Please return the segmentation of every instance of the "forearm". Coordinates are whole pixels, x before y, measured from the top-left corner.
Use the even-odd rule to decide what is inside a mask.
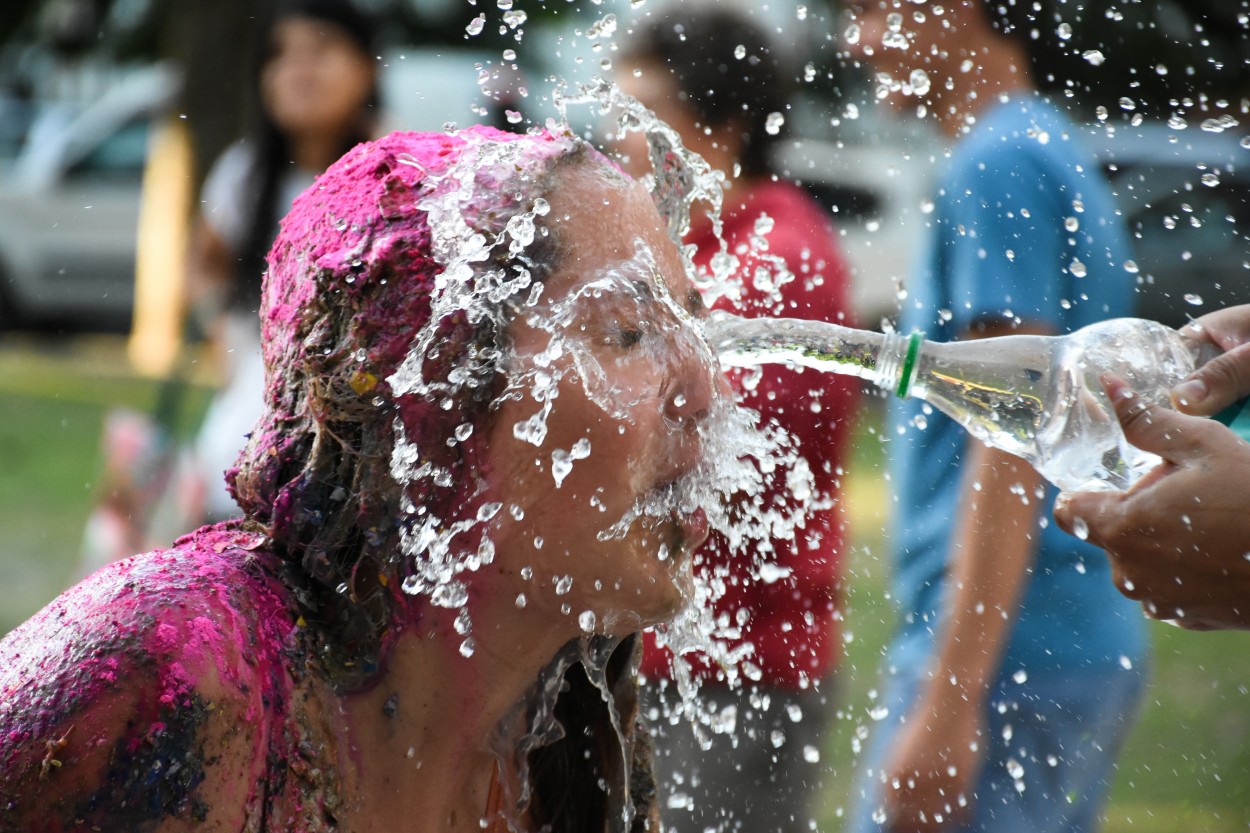
[[[944,627],[939,635],[936,685],[975,705],[983,703],[996,679],[1035,556],[1040,476],[1022,460],[969,439],[959,505],[965,507],[957,522],[952,543],[948,590],[945,598]]]

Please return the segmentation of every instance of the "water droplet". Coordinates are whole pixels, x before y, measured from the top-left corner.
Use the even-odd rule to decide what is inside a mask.
[[[587,610],[579,614],[578,620],[579,626],[584,633],[593,633],[597,622],[596,615],[592,610]]]
[[[1139,268],[1135,261],[1131,259],[1124,261],[1123,267],[1126,272],[1130,274],[1136,274],[1139,272]]]
[[[525,608],[527,604],[527,599],[525,593],[519,593],[516,598],[515,602],[516,608]]]
[[[475,650],[476,646],[474,639],[472,637],[468,637],[460,644],[459,651],[462,656],[467,658],[472,656]]]
[[[779,748],[785,744],[785,733],[780,730],[773,730],[770,735],[771,742],[774,748]]]
[[[1083,519],[1078,517],[1073,520],[1073,533],[1079,540],[1088,540],[1089,534],[1089,530],[1087,522]]]
[[[603,38],[609,38],[617,31],[617,19],[615,14],[607,14],[601,19],[592,24],[588,29],[586,35],[591,40]]]
[[[1014,758],[1009,758],[1005,765],[1009,775],[1014,780],[1018,781],[1024,778],[1025,771],[1023,766]]]
[[[859,25],[855,23],[851,23],[845,30],[843,36],[844,42],[849,45],[854,45],[859,43],[861,32]]]
[[[1246,136],[1241,139],[1239,144],[1243,148],[1250,149],[1250,136]]]
[[[922,69],[918,68],[912,70],[910,74],[909,81],[911,87],[914,94],[918,96],[924,96],[929,92],[931,84],[928,74]]]
[[[1086,266],[1078,259],[1074,258],[1069,265],[1069,271],[1075,278],[1082,278],[1086,276],[1087,272]]]
[[[763,236],[767,235],[772,231],[775,226],[775,220],[766,214],[761,214],[759,218],[755,221],[754,228],[756,234]]]
[[[778,135],[785,121],[784,115],[779,112],[772,112],[767,117],[765,123],[766,132],[770,135]]]
[[[1072,26],[1066,21],[1060,23],[1056,29],[1056,33],[1060,40],[1065,41],[1069,40],[1072,36],[1073,32]]]
[[[874,721],[880,721],[888,717],[890,711],[885,705],[878,705],[869,709],[868,714],[869,718]]]
[[[1018,684],[1023,684],[1027,682],[1028,676],[1027,672],[1023,669],[1019,669],[1012,676],[1013,681]]]
[[[555,585],[555,591],[557,595],[565,595],[570,592],[573,582],[572,576],[564,575],[566,576],[559,577]]]
[[[1235,118],[1230,115],[1225,115],[1214,118],[1205,119],[1201,124],[1201,129],[1208,132],[1217,133],[1221,133],[1229,129],[1237,127],[1239,123]]]
[[[1195,293],[1186,293],[1183,297],[1185,302],[1194,306],[1201,306],[1204,302],[1203,297]]]
[[[532,567],[526,566],[520,569],[520,576],[522,579],[527,581],[532,579],[533,573]]]
[[[1201,183],[1209,187],[1214,187],[1220,185],[1220,179],[1217,173],[1213,172],[1208,172],[1202,175],[1201,179]]]
[[[486,19],[484,14],[480,14],[472,20],[466,27],[466,31],[469,36],[478,36],[483,30],[485,25]]]
[[[509,28],[514,29],[522,25],[526,22],[528,16],[526,12],[522,10],[512,10],[504,13],[502,17],[504,22]]]
[[[928,425],[927,418],[922,414],[916,414],[912,420],[912,425],[919,430],[926,430]]]
[[[745,58],[746,54],[746,49],[744,45],[740,44],[735,47],[733,54],[735,58],[739,60]]]
[[[509,124],[518,124],[524,119],[520,112],[513,110],[505,110],[505,117]]]
[[[1079,229],[1079,220],[1075,217],[1067,217],[1064,222],[1064,227],[1068,232],[1073,233]]]
[[[803,749],[803,757],[806,762],[811,763],[815,763],[819,762],[820,758],[819,750],[814,745],[806,745]]]
[[[1188,126],[1187,121],[1178,114],[1174,114],[1168,118],[1167,125],[1174,130],[1185,130]]]
[[[1121,97],[1119,100],[1119,105],[1123,110],[1130,111],[1134,110],[1136,108],[1136,104],[1134,100],[1128,97]]]
[[[1134,667],[1132,661],[1127,655],[1122,655],[1119,659],[1120,666],[1126,670],[1130,670]]]
[[[1105,56],[1100,50],[1092,49],[1082,53],[1082,57],[1092,66],[1101,66],[1105,61]]]
[[[515,50],[510,48],[502,51],[502,56],[505,61],[516,61],[516,54]]]

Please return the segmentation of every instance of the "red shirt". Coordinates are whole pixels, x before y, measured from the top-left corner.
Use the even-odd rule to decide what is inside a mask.
[[[806,526],[797,530],[795,540],[774,540],[775,554],[757,560],[748,554],[730,555],[725,539],[715,532],[695,557],[695,570],[727,572],[726,591],[715,605],[716,614],[728,614],[730,623],[739,621],[740,609],[749,612],[740,639],[730,641],[731,648],[748,641],[755,650],[746,661],[763,671],[762,684],[797,689],[804,678],[817,681],[829,673],[841,652],[835,618],[845,526],[838,503],[830,508],[811,512]],[[742,298],[738,302],[722,297],[712,306],[748,317],[781,316],[850,324],[849,273],[836,247],[833,227],[823,208],[792,183],[766,181],[727,199],[723,232],[729,252],[738,256]],[[734,371],[729,376],[744,405],[779,423],[794,437],[813,474],[815,489],[811,502],[829,501],[837,491],[858,383],[853,377],[765,364],[756,384],[744,385],[744,372]],[[771,254],[782,258],[795,278],[774,292],[756,285],[756,270]],[[685,241],[696,245],[695,263],[704,269],[720,248],[708,221],[694,228]],[[642,671],[651,678],[671,675],[669,652],[656,646],[654,633],[647,632]],[[750,239],[762,214],[774,220],[764,252],[751,253]],[[766,503],[792,501],[783,476],[766,487],[763,497]],[[716,674],[700,657],[687,657],[706,679]],[[759,562],[765,560],[784,569],[759,572]]]

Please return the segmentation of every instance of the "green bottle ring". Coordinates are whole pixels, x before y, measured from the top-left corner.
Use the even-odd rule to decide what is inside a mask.
[[[909,337],[906,351],[895,393],[901,399],[906,399],[909,394],[913,375],[920,350],[924,340],[924,333],[918,330],[912,332]]]

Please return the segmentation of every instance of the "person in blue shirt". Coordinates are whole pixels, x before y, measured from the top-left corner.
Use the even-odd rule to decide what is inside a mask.
[[[1085,831],[1094,829],[1115,761],[1143,692],[1147,650],[1145,623],[1134,605],[1114,591],[1103,554],[1049,523],[1054,491],[1024,461],[981,445],[951,420],[920,403],[906,401],[891,410],[891,478],[896,494],[893,594],[902,615],[886,655],[878,711],[888,711],[867,751],[851,831]],[[935,340],[1070,332],[1095,321],[1130,314],[1133,278],[1124,268],[1130,248],[1106,185],[1066,115],[1037,91],[1030,64],[1031,5],[963,0],[939,7],[887,1],[858,11],[858,56],[893,78],[893,97],[930,114],[948,146],[921,261],[907,288],[899,329],[919,329]]]

